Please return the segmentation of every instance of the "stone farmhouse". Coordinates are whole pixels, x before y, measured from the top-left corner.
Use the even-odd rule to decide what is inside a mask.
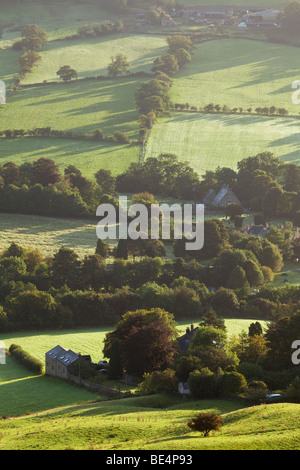
[[[71,374],[70,373],[70,366],[74,364],[80,357],[85,359],[90,360],[90,356],[83,356],[74,352],[74,351],[65,349],[59,345],[58,345],[52,349],[45,354],[45,371],[47,375],[64,379],[69,379]]]

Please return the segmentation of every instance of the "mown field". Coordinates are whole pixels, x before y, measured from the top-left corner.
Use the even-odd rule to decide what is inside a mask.
[[[300,404],[285,404],[263,405],[246,408],[240,402],[220,400],[203,400],[193,401],[161,395],[147,397],[129,398],[113,401],[106,401],[52,409],[44,413],[37,413],[30,416],[5,420],[0,423],[1,438],[0,449],[5,450],[25,449],[30,450],[153,450],[298,450],[300,433],[298,423]],[[225,421],[221,430],[206,438],[188,428],[187,423],[193,416],[201,411],[219,413]]]
[[[291,46],[239,39],[225,39],[211,41],[197,45],[193,51],[191,63],[185,66],[174,78],[171,96],[174,102],[185,103],[196,106],[203,106],[211,103],[235,107],[252,108],[268,106],[284,107],[289,110],[291,114],[299,114],[299,106],[292,104],[292,82],[299,79],[300,69],[298,58],[299,53],[297,48]]]
[[[161,153],[175,153],[181,161],[188,161],[194,169],[202,175],[208,170],[215,170],[218,166],[236,169],[237,162],[245,158],[256,155],[261,152],[269,151],[284,161],[299,164],[299,123],[298,119],[253,116],[247,115],[228,115],[216,114],[208,115],[197,113],[175,113],[170,117],[160,118],[158,123],[152,129],[146,148],[146,158],[156,157]]]

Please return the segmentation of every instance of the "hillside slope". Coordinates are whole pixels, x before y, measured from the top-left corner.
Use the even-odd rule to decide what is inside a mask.
[[[148,450],[152,449],[167,450],[187,450],[208,449],[229,450],[300,449],[300,431],[298,425],[300,405],[287,403],[257,406],[241,409],[242,403],[222,400],[200,401],[191,401],[158,395],[147,397],[131,398],[114,401],[98,402],[69,407],[52,409],[46,412],[0,421],[0,450],[48,449],[59,450],[67,449],[132,450]],[[199,433],[191,432],[185,423],[199,411],[212,411],[223,415],[224,423],[222,430],[209,438],[203,438]]]

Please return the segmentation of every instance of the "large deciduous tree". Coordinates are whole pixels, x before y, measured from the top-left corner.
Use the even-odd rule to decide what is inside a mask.
[[[22,47],[27,50],[37,50],[42,48],[47,42],[47,36],[46,32],[37,25],[28,25],[23,28],[21,34],[22,38],[21,43]]]
[[[128,60],[127,56],[121,53],[118,53],[117,55],[111,58],[111,64],[109,64],[108,69],[108,75],[113,78],[124,73],[128,73],[130,65],[130,63]]]
[[[103,352],[105,357],[111,358],[113,350],[112,346],[115,341],[119,341],[121,359],[123,367],[127,373],[141,377],[144,373],[151,372],[155,370],[163,370],[172,364],[176,349],[174,342],[177,336],[173,315],[161,309],[157,309],[132,311],[125,314],[117,325],[114,331],[107,334],[105,339]]]

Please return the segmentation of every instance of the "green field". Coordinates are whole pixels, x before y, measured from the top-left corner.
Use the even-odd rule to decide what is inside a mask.
[[[95,400],[97,395],[85,389],[73,386],[65,382],[43,375],[36,375],[32,374],[22,367],[14,362],[10,357],[6,357],[6,365],[0,365],[0,394],[1,398],[0,411],[0,416],[13,416],[35,412],[61,406],[76,404],[80,402]]]
[[[97,220],[93,222],[85,220],[51,218],[27,215],[0,214],[0,228],[1,232],[0,251],[6,249],[11,243],[15,242],[24,246],[37,248],[46,256],[52,256],[62,246],[74,249],[82,257],[87,254],[95,253],[96,244],[97,244],[96,226]]]
[[[218,114],[208,115],[197,113],[174,113],[171,117],[161,118],[153,128],[147,143],[146,158],[156,157],[161,153],[175,153],[181,161],[188,161],[195,170],[201,175],[208,170],[215,170],[219,165],[235,169],[238,161],[261,152],[269,151],[284,161],[299,164],[299,121],[291,118],[264,117],[245,115],[226,115]]]
[[[0,115],[0,129],[25,129],[37,127],[50,127],[57,130],[72,130],[75,134],[82,133],[92,134],[95,129],[102,128],[105,135],[110,136],[116,131],[126,132],[129,138],[136,138],[138,129],[138,113],[135,107],[134,93],[141,80],[134,78],[124,78],[117,80],[100,81],[94,80],[81,82],[77,81],[67,84],[57,84],[45,86],[27,88],[11,96]]]
[[[2,421],[0,425],[1,436],[0,450],[15,450],[19,449],[34,450],[123,450],[265,450],[299,450],[299,417],[300,405],[287,403],[243,408],[243,404],[236,401],[214,400],[199,400],[195,401],[161,395],[147,397],[129,398],[113,401],[107,401],[51,409],[46,412]],[[224,422],[221,431],[212,434],[207,438],[203,438],[199,433],[191,432],[186,423],[198,412],[214,412],[222,415]]]
[[[1,4],[1,12],[0,25],[6,26],[4,37],[16,37],[21,36],[19,32],[23,26],[30,24],[37,24],[47,31],[49,39],[62,38],[75,33],[79,27],[85,24],[100,23],[108,19],[112,16],[111,12],[102,9],[93,2],[86,2],[81,4],[75,3],[71,0],[44,2],[42,4],[18,2],[17,6],[12,5],[8,0],[4,0]]]
[[[166,53],[168,49],[166,39],[163,35],[158,36],[136,35],[121,34],[99,38],[68,40],[48,43],[40,53],[42,59],[38,66],[28,75],[22,83],[28,84],[46,81],[57,81],[59,78],[56,73],[61,66],[69,65],[78,72],[78,77],[81,78],[92,76],[107,75],[107,67],[111,61],[111,57],[118,53],[122,53],[126,55],[130,63],[130,72],[134,73],[143,71],[150,73],[155,59],[162,54]]]
[[[9,139],[1,139],[0,165],[12,160],[18,165],[28,162],[32,162],[42,157],[52,159],[56,162],[62,174],[66,167],[70,165],[74,165],[88,178],[93,179],[96,172],[102,168],[106,169],[109,168],[114,176],[126,171],[131,162],[139,162],[140,147],[137,145],[112,144],[105,142],[101,142],[78,140],[55,138],[29,138]]]
[[[225,39],[211,41],[197,45],[192,54],[192,62],[184,67],[174,78],[171,96],[174,102],[185,103],[196,106],[204,106],[211,103],[235,107],[252,108],[268,106],[284,107],[294,114],[299,114],[299,106],[292,104],[292,82],[299,79],[300,73],[300,67],[298,58],[299,52],[296,47],[277,44],[239,39]]]
[[[13,49],[7,49],[3,50],[0,50],[0,60],[1,80],[3,80],[8,85],[10,85],[13,79],[13,77],[19,70],[19,66],[18,68],[17,62],[19,55],[20,55],[18,51],[14,51]]]

